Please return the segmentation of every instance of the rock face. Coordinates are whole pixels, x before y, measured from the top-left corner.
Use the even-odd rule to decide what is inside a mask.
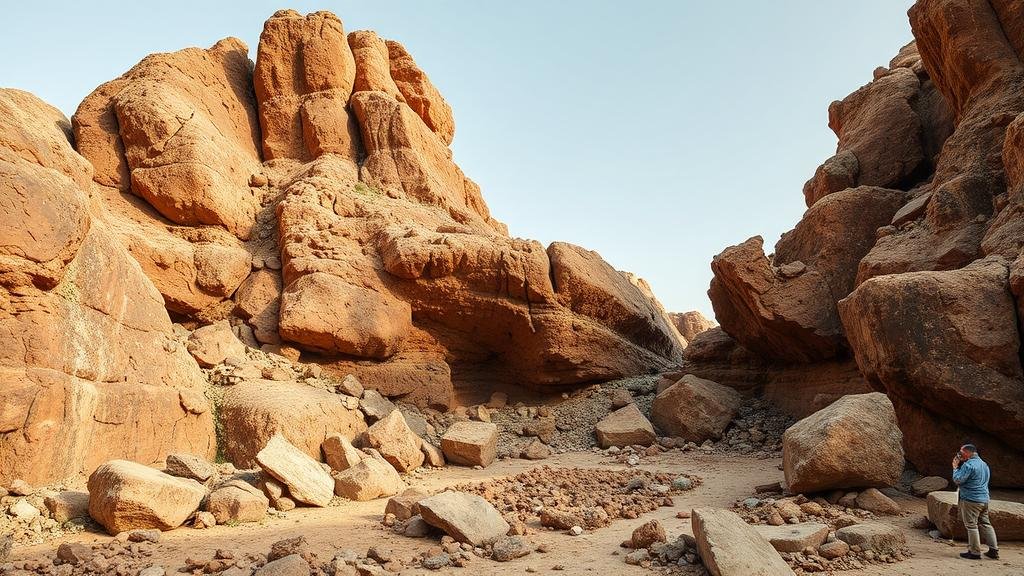
[[[650,446],[656,439],[656,434],[651,424],[634,404],[630,404],[611,413],[596,424],[595,429],[599,445],[603,448],[614,446],[622,447],[633,445]]]
[[[691,516],[692,527],[700,557],[708,571],[714,576],[728,576],[741,574],[755,576],[792,576],[794,573],[765,537],[736,514],[728,510],[707,508],[693,509]]]
[[[958,495],[954,492],[936,491],[928,494],[927,498],[928,518],[945,537],[952,538],[966,539],[966,531],[961,518],[958,506]],[[997,538],[1001,541],[1024,540],[1024,504],[999,500],[991,500],[989,511],[989,518],[997,534]]]
[[[206,488],[196,481],[168,475],[138,463],[116,459],[100,466],[88,477],[89,515],[113,535],[129,530],[148,529],[170,530],[178,527],[198,509],[206,494]]]
[[[694,339],[698,334],[717,326],[716,323],[708,319],[699,311],[690,311],[683,313],[669,313],[669,317],[672,323],[687,343]]]
[[[891,402],[881,393],[844,396],[832,404],[788,428],[783,436],[783,466],[787,488],[794,493],[823,491],[830,489],[891,486],[898,484],[904,465],[902,437]]]
[[[950,449],[968,439],[983,446],[994,469],[1003,470],[994,486],[1024,487],[1024,455],[1020,435],[1024,423],[1019,314],[1024,286],[1020,255],[1024,242],[1024,64],[1020,32],[1024,27],[1024,14],[1011,2],[978,2],[974,0],[918,0],[908,13],[914,38],[887,66],[876,70],[872,81],[829,108],[829,125],[839,138],[836,153],[819,167],[802,191],[809,208],[795,228],[780,240],[769,258],[757,237],[723,251],[712,263],[714,277],[709,292],[719,323],[737,346],[688,354],[686,370],[769,395],[764,383],[797,371],[830,373],[853,357],[867,384],[889,395],[905,438],[906,457],[923,473],[947,476]],[[771,397],[785,402],[786,390]]]
[[[14,90],[0,90],[0,227],[3,238],[0,249],[0,371],[5,382],[0,407],[0,485],[19,477],[33,483],[88,473],[112,457],[151,463],[161,462],[168,452],[185,451],[208,457],[215,455],[213,420],[202,394],[206,379],[177,339],[160,294],[104,219],[104,209],[90,201],[94,168],[71,147],[68,122],[59,112],[29,94]]]
[[[549,246],[508,236],[506,227],[491,216],[480,190],[453,161],[454,114],[440,92],[401,44],[369,32],[347,33],[335,14],[282,11],[267,19],[252,66],[247,45],[232,37],[210,46],[152,55],[85,97],[70,123],[55,110],[22,91],[0,92],[0,184],[12,200],[0,209],[0,224],[6,232],[0,255],[0,284],[6,305],[0,311],[0,364],[9,400],[0,411],[0,478],[57,479],[88,471],[113,456],[155,464],[175,450],[212,458],[217,450],[211,406],[202,396],[203,376],[174,335],[168,313],[199,328],[225,319],[246,343],[292,346],[337,378],[353,373],[367,388],[425,406],[449,408],[457,388],[489,384],[562,387],[675,368],[683,358],[680,336],[643,283],[612,268],[595,253],[561,242]],[[239,351],[233,342],[190,347],[205,367]],[[247,430],[227,443],[245,466],[260,447],[239,447]],[[302,449],[318,450],[322,436]]]
[[[701,378],[688,374],[664,390],[655,397],[651,409],[651,417],[654,423],[664,434],[682,438],[699,443],[709,439],[718,439],[737,413],[741,402],[741,397],[735,390]]]

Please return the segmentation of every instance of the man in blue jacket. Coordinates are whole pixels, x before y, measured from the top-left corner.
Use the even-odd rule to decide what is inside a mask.
[[[953,480],[959,487],[959,498],[958,507],[967,532],[969,550],[959,555],[966,559],[981,559],[981,535],[989,546],[986,556],[995,559],[999,559],[998,546],[995,532],[989,520],[988,512],[990,499],[988,486],[990,478],[990,468],[981,458],[976,447],[970,443],[960,447],[958,455],[953,459]]]

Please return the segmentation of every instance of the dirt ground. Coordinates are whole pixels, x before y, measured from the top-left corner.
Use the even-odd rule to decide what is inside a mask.
[[[675,507],[663,507],[634,520],[617,520],[607,527],[575,537],[565,533],[532,526],[528,539],[535,544],[547,543],[548,553],[535,553],[504,564],[476,557],[467,568],[444,567],[440,573],[509,574],[528,572],[563,574],[653,574],[650,570],[625,564],[621,541],[628,539],[634,528],[651,519],[661,520],[671,540],[682,532],[691,533],[689,520],[676,519],[676,512],[702,506],[730,507],[734,501],[750,496],[755,485],[781,480],[780,460],[673,452],[644,459],[639,469],[701,475],[704,484],[675,498]],[[282,518],[270,517],[259,523],[215,527],[207,530],[184,528],[164,533],[153,559],[155,564],[172,568],[184,565],[187,557],[209,560],[217,549],[228,549],[238,553],[265,553],[276,540],[302,535],[321,559],[330,559],[337,550],[350,549],[362,554],[372,545],[393,549],[397,556],[408,560],[438,541],[431,539],[413,539],[398,535],[380,525],[386,499],[367,502],[347,502],[340,506],[325,508],[301,508],[289,512]],[[964,546],[930,539],[923,530],[910,528],[911,522],[926,512],[924,499],[905,497],[897,500],[907,512],[901,517],[885,517],[881,519],[904,527],[913,557],[902,562],[839,573],[846,575],[913,575],[929,576],[981,574],[999,576],[1024,576],[1024,543],[1002,543],[1001,560],[965,561],[958,557]],[[433,470],[411,484],[433,490],[461,483],[511,475],[539,465],[558,467],[623,468],[607,456],[591,453],[570,453],[535,462],[517,459],[500,461],[483,470],[455,467]],[[81,533],[70,537],[12,551],[12,561],[52,554],[63,541],[104,542],[111,537],[93,533]],[[430,574],[426,569],[406,569],[401,574]],[[552,571],[557,564],[563,569]]]

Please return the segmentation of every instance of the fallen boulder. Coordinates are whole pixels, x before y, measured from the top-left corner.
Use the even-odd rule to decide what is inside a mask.
[[[365,457],[357,464],[343,471],[333,473],[334,487],[334,493],[351,500],[364,501],[394,495],[406,489],[405,484],[393,466],[380,455],[371,455]]]
[[[859,546],[863,551],[872,550],[877,553],[884,554],[894,553],[900,550],[906,543],[905,535],[899,527],[877,522],[869,522],[843,527],[836,531],[836,538],[852,546]]]
[[[831,528],[826,524],[806,522],[808,523],[790,524],[775,526],[767,526],[759,525],[754,527],[778,552],[800,552],[809,547],[816,548],[825,542]]]
[[[488,466],[496,458],[498,433],[496,424],[472,421],[463,421],[452,424],[442,437],[441,447],[447,461],[467,466]]]
[[[167,455],[165,469],[165,473],[175,476],[185,478],[189,478],[201,482],[205,482],[216,474],[216,468],[204,459],[195,455],[182,453],[175,453]]]
[[[966,531],[962,521],[958,506],[958,496],[956,492],[936,491],[928,494],[927,498],[928,518],[944,537],[966,539]],[[1024,503],[1013,502],[1000,500],[991,500],[989,506],[989,518],[996,532],[999,541],[1017,541],[1024,540]]]
[[[878,487],[892,486],[899,482],[904,463],[901,433],[892,404],[884,393],[874,393],[845,396],[823,409],[801,420],[786,430],[783,436],[783,463],[785,479],[789,490],[794,493],[813,492],[843,488]]]
[[[608,448],[612,446],[623,447],[633,445],[649,446],[655,442],[656,436],[654,429],[650,422],[640,411],[635,404],[630,403],[606,416],[596,424],[595,431],[599,444],[603,448]]]
[[[656,396],[651,407],[651,420],[665,435],[684,438],[689,441],[700,443],[707,440],[718,440],[726,428],[736,415],[741,403],[741,396],[733,389],[688,373]]]
[[[210,368],[224,362],[227,358],[234,357],[243,358],[245,354],[245,346],[234,334],[227,320],[223,320],[197,329],[191,334],[186,344],[186,348],[199,365],[205,368]]]
[[[363,456],[352,444],[350,440],[343,435],[335,433],[328,436],[324,441],[321,448],[326,462],[332,470],[339,471],[343,471],[356,465],[362,460]]]
[[[111,534],[137,529],[149,529],[170,530],[176,528],[197,511],[206,494],[206,488],[194,480],[175,477],[138,463],[122,460],[113,460],[99,466],[88,478],[89,514]]]
[[[793,576],[794,573],[767,539],[738,515],[728,510],[711,508],[692,509],[691,524],[699,555],[708,571],[714,576]]]
[[[403,521],[419,514],[419,509],[418,502],[430,495],[419,488],[409,488],[400,494],[389,499],[385,509],[385,514],[394,514],[397,520]]]
[[[327,506],[334,495],[334,481],[318,462],[291,444],[281,434],[275,434],[263,449],[256,456],[256,460],[264,470],[288,487],[291,497],[300,502],[316,506]]]
[[[446,491],[419,501],[420,514],[427,523],[442,530],[457,541],[471,544],[476,547],[492,543],[509,532],[510,526],[491,504],[479,496],[462,492]]]
[[[900,506],[893,500],[876,488],[867,488],[859,493],[855,500],[857,507],[877,514],[894,515],[899,514],[902,510]]]
[[[248,483],[241,480],[229,480],[221,485],[211,493],[207,503],[206,510],[212,513],[218,524],[224,524],[228,522],[255,522],[263,519],[268,511],[269,499],[257,488]]]
[[[51,518],[59,523],[63,523],[71,519],[88,517],[89,495],[87,492],[70,491],[63,491],[49,495],[44,498],[44,504],[49,512]]]
[[[378,450],[382,456],[400,472],[406,472],[422,465],[424,460],[424,455],[420,448],[420,438],[414,434],[407,424],[402,412],[398,410],[394,410],[373,424],[365,433],[366,444]]]

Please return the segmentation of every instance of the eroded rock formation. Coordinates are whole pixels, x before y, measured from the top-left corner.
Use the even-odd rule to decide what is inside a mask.
[[[722,331],[699,336],[688,349],[685,370],[737,387],[767,392],[768,385],[795,374],[826,375],[855,362],[864,380],[848,379],[853,394],[866,384],[889,395],[902,429],[907,457],[921,472],[948,475],[947,453],[964,441],[978,442],[995,466],[994,485],[1024,487],[1022,441],[1024,386],[1020,345],[1024,228],[1021,201],[1024,179],[1024,13],[1017,2],[973,0],[919,0],[908,12],[916,41],[904,47],[886,68],[876,69],[873,81],[829,108],[830,125],[839,141],[836,154],[824,162],[803,190],[809,208],[794,230],[783,235],[771,257],[765,257],[759,237],[725,250],[711,263],[715,275],[709,291]],[[806,382],[794,381],[790,393],[807,399]]]
[[[85,98],[69,123],[60,113],[24,92],[0,90],[0,182],[6,201],[0,205],[0,368],[7,376],[0,411],[0,481],[20,477],[31,481],[82,473],[113,457],[155,463],[174,450],[212,457],[218,447],[204,375],[183,347],[171,319],[195,328],[226,319],[240,342],[295,354],[341,377],[352,372],[369,388],[422,405],[449,407],[458,391],[502,386],[561,387],[671,369],[680,364],[684,342],[644,282],[611,267],[595,253],[563,242],[549,246],[508,236],[506,227],[491,216],[479,188],[455,165],[450,148],[455,126],[451,108],[402,44],[365,32],[346,33],[338,17],[323,11],[303,16],[286,9],[267,20],[253,64],[246,44],[229,37],[208,48],[152,55]],[[257,432],[231,425],[220,447],[249,462],[260,448],[251,439],[273,433],[268,415]],[[224,400],[230,416],[266,408],[241,388]],[[301,449],[313,452],[332,429],[316,430]]]

